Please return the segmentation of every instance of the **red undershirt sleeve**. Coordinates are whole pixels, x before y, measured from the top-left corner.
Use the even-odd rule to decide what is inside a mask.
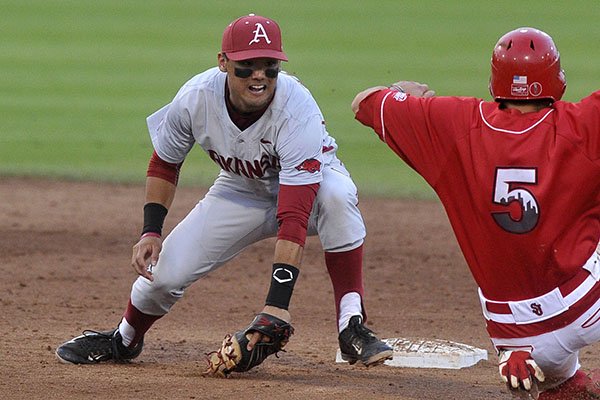
[[[277,238],[293,242],[298,244],[303,247],[305,243],[307,231],[308,221],[319,186],[319,183],[295,186],[287,185],[280,185],[279,191],[277,215],[277,219],[279,226]]]
[[[147,171],[147,177],[155,177],[163,179],[176,185],[178,181],[180,169],[183,163],[183,162],[175,164],[176,163],[170,163],[163,160],[157,155],[156,151],[154,151],[150,159]]]

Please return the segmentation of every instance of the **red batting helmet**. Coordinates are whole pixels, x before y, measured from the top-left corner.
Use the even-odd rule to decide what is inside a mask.
[[[566,88],[566,81],[564,73],[560,66],[560,55],[551,37],[543,31],[528,27],[524,27],[509,32],[500,38],[494,48],[491,60],[491,75],[489,85],[489,89],[494,100],[524,100],[545,99],[560,100]]]

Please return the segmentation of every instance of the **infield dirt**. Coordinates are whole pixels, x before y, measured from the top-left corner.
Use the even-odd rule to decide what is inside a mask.
[[[485,330],[474,283],[459,250],[440,202],[361,197],[361,207],[367,227],[364,275],[369,326],[382,338],[445,339],[487,349],[490,359],[460,370],[398,368],[386,366],[367,368],[335,363],[337,339],[332,290],[317,237],[308,239],[301,274],[290,305],[296,334],[279,358],[272,357],[246,374],[233,374],[230,379],[203,378],[204,353],[216,349],[225,334],[246,326],[262,307],[268,284],[273,242],[267,241],[254,245],[230,263],[193,285],[167,316],[157,322],[147,335],[144,353],[132,363],[79,366],[60,364],[54,356],[55,347],[86,329],[113,329],[121,318],[135,274],[129,265],[131,249],[140,231],[144,186],[118,185],[0,177],[0,249],[1,253],[0,312],[0,399],[353,399],[510,399],[497,374],[496,359]],[[204,194],[204,189],[180,187],[166,223],[167,233]],[[580,356],[584,366],[600,365],[600,357],[593,347]]]

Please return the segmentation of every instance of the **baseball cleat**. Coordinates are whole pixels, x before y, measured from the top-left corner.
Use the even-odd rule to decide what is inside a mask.
[[[383,363],[386,359],[391,359],[393,354],[393,349],[382,341],[378,339],[372,331],[363,325],[360,316],[354,316],[350,319],[348,327],[341,332],[339,336],[339,345],[342,359],[348,362],[352,365],[359,361],[368,367]]]
[[[587,400],[600,399],[600,370],[594,370],[588,375],[587,375],[579,369],[575,375],[557,387],[540,393],[539,400]]]
[[[121,336],[117,328],[116,330],[101,332],[85,330],[82,335],[74,338],[64,343],[58,347],[55,353],[60,362],[78,364],[94,364],[111,360],[118,362],[125,362],[135,358],[141,353],[143,346],[143,339],[132,348],[128,348],[123,345]]]

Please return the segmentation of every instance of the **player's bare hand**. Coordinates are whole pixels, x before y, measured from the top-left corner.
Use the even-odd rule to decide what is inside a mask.
[[[429,89],[428,85],[422,83],[411,81],[398,81],[389,86],[394,90],[400,91],[415,97],[420,97],[427,98],[435,96],[435,91]]]
[[[132,251],[133,251],[131,263],[132,268],[141,276],[153,281],[152,268],[157,264],[160,252],[162,248],[162,239],[159,237],[151,236],[147,236],[140,239],[133,247]]]
[[[266,305],[261,312],[272,315],[286,322],[291,323],[291,315],[288,310],[287,310],[272,306]],[[262,342],[269,342],[271,339],[267,336],[260,333],[260,332],[255,331],[248,335],[249,342],[247,346],[247,350],[251,351],[257,343]]]
[[[251,333],[249,333],[246,335],[249,341],[248,345],[247,346],[247,350],[251,351],[257,343],[264,342],[269,342],[270,340],[271,339],[267,336],[259,332],[255,331]]]

